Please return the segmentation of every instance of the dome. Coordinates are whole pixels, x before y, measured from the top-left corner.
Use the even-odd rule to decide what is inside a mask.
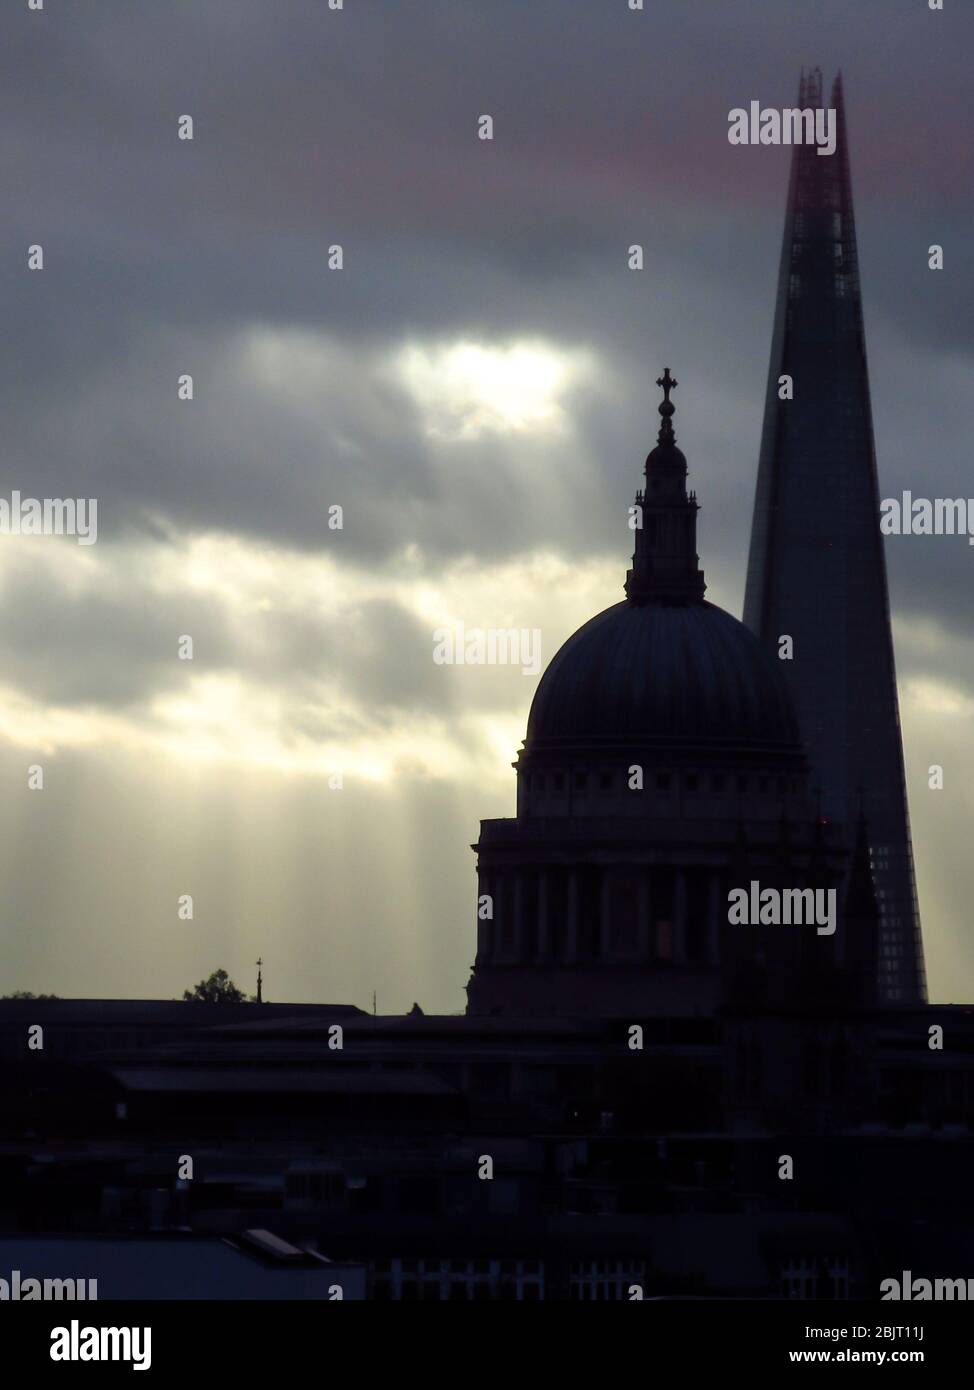
[[[636,605],[623,601],[591,619],[560,648],[542,677],[530,710],[525,752],[662,743],[671,749],[800,754],[800,735],[791,697],[778,670],[752,632],[730,614],[710,603]]]
[[[687,463],[685,455],[675,444],[658,444],[647,456],[645,463],[645,470],[647,478],[668,471],[673,473],[681,478],[685,478],[687,471]]]

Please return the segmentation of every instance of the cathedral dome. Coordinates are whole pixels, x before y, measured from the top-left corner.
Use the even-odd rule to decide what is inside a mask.
[[[687,468],[687,463],[685,455],[675,444],[658,444],[647,456],[645,463],[645,471],[647,478],[658,475],[665,471],[670,471],[676,473],[682,478],[686,478]]]
[[[672,750],[797,754],[800,748],[800,735],[792,701],[781,674],[749,629],[725,611],[705,601],[680,605],[651,603],[640,605],[623,601],[591,619],[562,646],[544,673],[535,695],[528,721],[526,752],[661,744]]]
[[[676,446],[670,392],[678,385],[667,367],[657,384],[664,390],[658,443],[646,460],[646,488],[636,494],[635,550],[625,586],[627,600],[592,618],[561,647],[541,679],[529,716],[525,753],[594,753],[611,748],[659,747],[669,755],[712,753],[796,762],[802,759],[800,734],[792,698],[776,663],[744,624],[703,598],[706,587],[696,551],[696,497],[686,489],[687,460]]]

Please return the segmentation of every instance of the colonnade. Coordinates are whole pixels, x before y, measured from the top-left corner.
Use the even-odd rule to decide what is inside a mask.
[[[722,869],[709,866],[662,867],[649,864],[594,864],[481,868],[477,959],[479,964],[581,963],[595,961],[718,965],[720,957],[720,929],[726,921],[727,892]]]

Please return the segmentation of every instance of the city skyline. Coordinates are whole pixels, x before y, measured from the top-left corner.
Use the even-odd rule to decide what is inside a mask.
[[[2,776],[8,923],[4,988],[84,995],[171,996],[220,965],[249,987],[252,961],[263,955],[268,998],[333,1000],[396,1010],[461,1011],[474,934],[472,843],[479,818],[512,814],[511,762],[522,737],[535,680],[509,669],[437,667],[432,633],[445,622],[542,629],[542,669],[570,632],[618,596],[633,480],[655,433],[655,377],[666,360],[681,378],[681,434],[701,496],[700,549],[712,600],[740,615],[789,151],[727,145],[727,111],[751,100],[790,105],[798,67],[842,63],[849,111],[881,494],[964,495],[968,422],[964,288],[971,276],[960,239],[971,186],[943,131],[965,113],[954,16],[949,40],[900,10],[877,66],[874,29],[888,8],[833,6],[776,34],[767,4],[705,42],[715,6],[689,16],[662,5],[667,60],[626,11],[597,34],[618,75],[610,106],[585,68],[586,25],[553,31],[554,6],[507,18],[519,40],[491,89],[492,25],[471,9],[454,31],[443,6],[369,30],[367,16],[334,15],[333,47],[302,54],[300,31],[320,18],[300,5],[285,45],[255,5],[245,32],[218,5],[200,17],[131,18],[109,5],[93,24],[66,16],[42,35],[25,12],[12,26],[18,73],[72,71],[79,51],[102,79],[87,89],[65,82],[61,106],[26,84],[4,98],[17,145],[18,200],[6,223],[16,353],[4,383],[9,444],[0,492],[99,498],[98,545],[6,538],[2,550]],[[974,676],[962,538],[890,538],[887,543],[900,695],[931,1000],[970,998],[974,971],[964,909],[974,886],[962,847],[969,812]],[[418,51],[438,39],[455,61],[409,122],[401,120],[413,79],[404,32]],[[25,249],[42,241],[47,257],[41,281],[26,272]],[[281,58],[279,75],[251,61],[261,42]],[[541,89],[520,81],[539,54],[548,58]],[[180,146],[175,122],[194,111],[195,140]],[[307,80],[314,62],[332,73],[327,96]],[[477,117],[495,113],[495,141],[477,141]],[[185,633],[195,637],[192,677],[176,650]],[[210,82],[202,59],[215,42],[224,58]],[[927,269],[929,244],[945,245],[945,271]],[[27,767],[44,765],[44,792],[27,790]],[[176,380],[194,374],[194,401],[178,402]],[[926,789],[932,763],[945,766],[944,791]],[[626,265],[633,242],[647,250],[642,273]],[[342,273],[326,268],[332,244],[344,245]],[[185,893],[195,898],[192,923],[176,915]],[[327,529],[333,504],[344,507],[343,531]],[[914,58],[918,32],[938,62]]]
[[[325,1302],[483,1304],[642,1302],[654,1356],[774,1363],[946,1363],[974,1282],[974,953],[969,826],[974,809],[974,497],[969,497],[973,189],[966,63],[974,12],[952,0],[751,0],[422,0],[218,0],[72,6],[23,0],[5,22],[0,101],[10,194],[0,214],[7,305],[0,496],[0,864],[2,877],[0,1299],[18,1304],[12,1356],[184,1371],[188,1337],[219,1338],[229,1367],[310,1361]],[[239,1333],[258,1303],[269,1328],[255,1352]]]

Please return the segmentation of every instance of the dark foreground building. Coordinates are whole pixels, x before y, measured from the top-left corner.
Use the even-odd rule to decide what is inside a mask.
[[[100,1299],[137,1287],[140,1297],[320,1297],[415,1299],[626,1299],[634,1297],[877,1298],[881,1281],[908,1269],[924,1277],[967,1277],[974,1263],[974,1010],[958,1007],[872,1011],[810,1008],[723,1010],[711,1017],[614,1020],[344,1015],[251,1004],[248,1022],[222,1022],[224,1006],[185,1004],[182,1032],[170,1023],[167,1043],[138,1038],[139,1007],[151,1020],[159,1006],[131,1001],[83,1062],[69,1060],[90,1026],[85,1008],[73,1019],[71,1002],[0,1002],[8,1046],[19,1032],[21,1054],[4,1060],[5,1102],[0,1115],[0,1277],[98,1279]],[[45,1052],[28,1051],[27,1029],[39,1021],[45,1026]],[[137,1263],[137,1282],[124,1283],[125,1258]],[[931,1048],[931,1027],[943,1029],[943,1048]]]

